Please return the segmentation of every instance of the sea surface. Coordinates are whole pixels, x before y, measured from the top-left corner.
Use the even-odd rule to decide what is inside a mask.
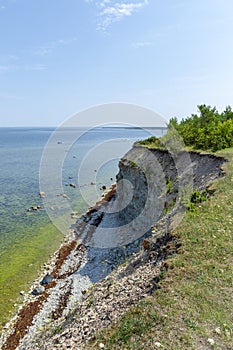
[[[42,199],[39,196],[40,189],[39,184],[40,161],[44,149],[50,137],[54,132],[54,128],[28,128],[0,128],[0,253],[3,253],[13,243],[16,245],[29,231],[24,229],[30,227],[30,234],[47,223],[49,219],[43,207]],[[79,190],[70,187],[69,184],[73,183],[77,184],[77,178],[81,162],[84,167],[82,174],[82,186],[86,186],[86,191],[93,186],[89,183],[83,183],[85,179],[85,162],[87,180],[91,173],[96,172],[96,189],[93,198],[93,204],[101,193],[99,189],[104,185],[108,186],[115,181],[115,177],[118,171],[117,165],[119,160],[127,149],[137,140],[145,138],[154,134],[161,137],[163,130],[156,129],[151,130],[151,134],[144,130],[135,128],[109,127],[107,128],[98,128],[90,130],[79,137],[69,150],[65,156],[62,171],[62,179],[64,190],[71,202],[71,207],[78,210],[80,214],[85,210],[90,203],[85,203]],[[106,162],[99,167],[98,172],[92,166],[92,161],[96,163],[98,156],[98,147],[101,147],[100,156],[102,164],[106,153]],[[39,205],[43,208],[37,211],[30,211],[30,208]],[[59,141],[57,145],[57,150],[59,153],[59,144],[63,141]],[[118,155],[118,159],[115,159],[116,155]],[[64,138],[63,134],[60,138]],[[106,142],[106,149],[104,149]],[[117,154],[117,147],[119,150]]]
[[[75,212],[74,218],[70,217],[71,222],[75,223],[75,215],[81,215],[100,198],[103,191],[102,186],[108,187],[116,181],[119,160],[131,147],[135,141],[147,138],[152,135],[161,136],[166,130],[156,128],[149,130],[137,128],[109,127],[94,128],[88,131],[83,129],[69,129],[57,130],[47,127],[39,128],[24,127],[20,128],[0,128],[0,328],[8,318],[8,314],[13,307],[20,293],[21,288],[26,288],[40,267],[58,247],[63,236],[51,220],[46,205],[47,198],[41,198],[40,194],[46,181],[60,179],[60,185],[53,187],[53,196],[61,201],[61,196],[67,202],[71,212]],[[47,154],[53,154],[53,159],[46,159]],[[53,209],[60,215],[59,207]],[[43,166],[48,163],[48,169]],[[75,188],[69,184],[75,184]],[[38,210],[32,209],[38,206]]]

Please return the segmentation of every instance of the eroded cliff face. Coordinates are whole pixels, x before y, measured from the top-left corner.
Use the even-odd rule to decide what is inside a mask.
[[[193,194],[194,189],[201,191],[205,189],[217,178],[223,175],[222,166],[226,159],[209,154],[203,154],[196,152],[170,152],[166,150],[154,149],[150,149],[140,146],[135,146],[119,161],[119,172],[117,176],[117,188],[116,197],[108,206],[108,212],[105,212],[103,219],[98,227],[94,232],[91,239],[90,244],[95,247],[108,248],[127,246],[135,242],[139,246],[139,241],[151,234],[151,229],[156,223],[162,219],[166,224],[166,230],[169,231],[171,223],[177,226],[181,221],[184,213],[187,209],[190,203],[190,199]]]
[[[210,154],[203,154],[196,152],[188,152],[184,151],[176,153],[171,153],[166,150],[154,149],[150,149],[136,145],[123,157],[119,163],[119,172],[117,176],[117,198],[119,209],[119,222],[126,224],[135,220],[139,225],[139,229],[147,229],[152,225],[166,213],[169,206],[177,208],[181,206],[182,198],[189,196],[195,188],[201,192],[205,189],[216,179],[224,174],[222,166],[226,159]]]

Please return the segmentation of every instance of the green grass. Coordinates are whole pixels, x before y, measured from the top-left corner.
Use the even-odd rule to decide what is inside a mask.
[[[130,343],[130,344],[134,343],[140,339],[147,331],[147,329],[152,327],[156,324],[159,327],[163,322],[161,318],[157,312],[151,308],[151,304],[147,301],[141,301],[138,306],[133,309],[128,313],[124,314],[120,319],[118,328],[116,328],[115,332],[111,334],[108,339],[107,348],[111,349],[117,343],[120,349],[127,344]],[[140,316],[143,314],[143,317]]]
[[[154,136],[149,137],[148,139],[142,140],[136,142],[136,145],[140,145],[148,148],[160,148],[158,149],[162,148],[162,149],[164,148],[162,143],[161,143],[160,139]]]
[[[156,290],[152,296],[148,297],[126,313],[118,320],[117,324],[97,334],[97,342],[87,344],[87,349],[97,349],[100,342],[104,344],[106,349],[156,349],[156,342],[161,344],[160,348],[168,350],[198,349],[203,350],[209,349],[232,350],[233,326],[233,229],[233,148],[216,153],[230,159],[226,165],[227,175],[217,181],[215,194],[207,201],[198,204],[194,212],[187,211],[182,223],[172,234],[179,236],[182,243],[182,252],[172,257],[172,269],[168,269],[160,282],[160,289]],[[210,344],[213,338],[214,344]]]
[[[24,239],[20,240],[17,244],[13,245],[1,255],[0,266],[0,330],[4,323],[10,319],[17,309],[18,304],[22,303],[23,298],[20,294],[21,289],[22,290],[28,291],[33,280],[36,276],[43,263],[48,260],[50,254],[57,250],[61,243],[62,235],[51,223],[49,223],[40,229],[32,230],[31,235],[26,235]]]

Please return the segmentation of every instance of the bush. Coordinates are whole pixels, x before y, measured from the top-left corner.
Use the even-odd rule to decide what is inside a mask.
[[[159,138],[155,137],[156,136],[152,136],[144,140],[138,141],[137,143],[144,146],[155,147],[160,147],[162,146],[160,141]]]
[[[198,149],[215,151],[231,147],[233,146],[233,112],[230,106],[226,107],[225,111],[220,114],[215,107],[213,108],[205,105],[198,106],[198,114],[193,114],[185,119],[182,119],[180,123],[178,122],[177,118],[171,118],[169,122],[169,128],[175,128],[183,139],[186,146],[190,146],[194,149]]]

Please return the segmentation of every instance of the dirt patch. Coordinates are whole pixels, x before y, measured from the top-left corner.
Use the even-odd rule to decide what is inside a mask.
[[[8,338],[5,344],[3,345],[2,350],[13,350],[18,346],[20,339],[24,337],[27,332],[28,327],[31,325],[34,317],[39,311],[41,308],[42,302],[46,299],[48,295],[46,291],[34,302],[32,302],[25,306],[20,312],[18,316],[18,318],[14,327],[14,331],[13,332]]]
[[[103,204],[107,203],[113,198],[116,193],[116,184],[115,184],[111,186],[109,190],[100,201],[99,201],[92,207],[90,211],[92,212],[93,210],[93,212],[98,210]]]
[[[60,248],[58,252],[58,256],[55,265],[55,267],[52,273],[52,276],[56,278],[59,278],[59,271],[65,260],[70,254],[73,251],[77,244],[77,241],[75,240],[71,241],[71,242],[64,245]]]

